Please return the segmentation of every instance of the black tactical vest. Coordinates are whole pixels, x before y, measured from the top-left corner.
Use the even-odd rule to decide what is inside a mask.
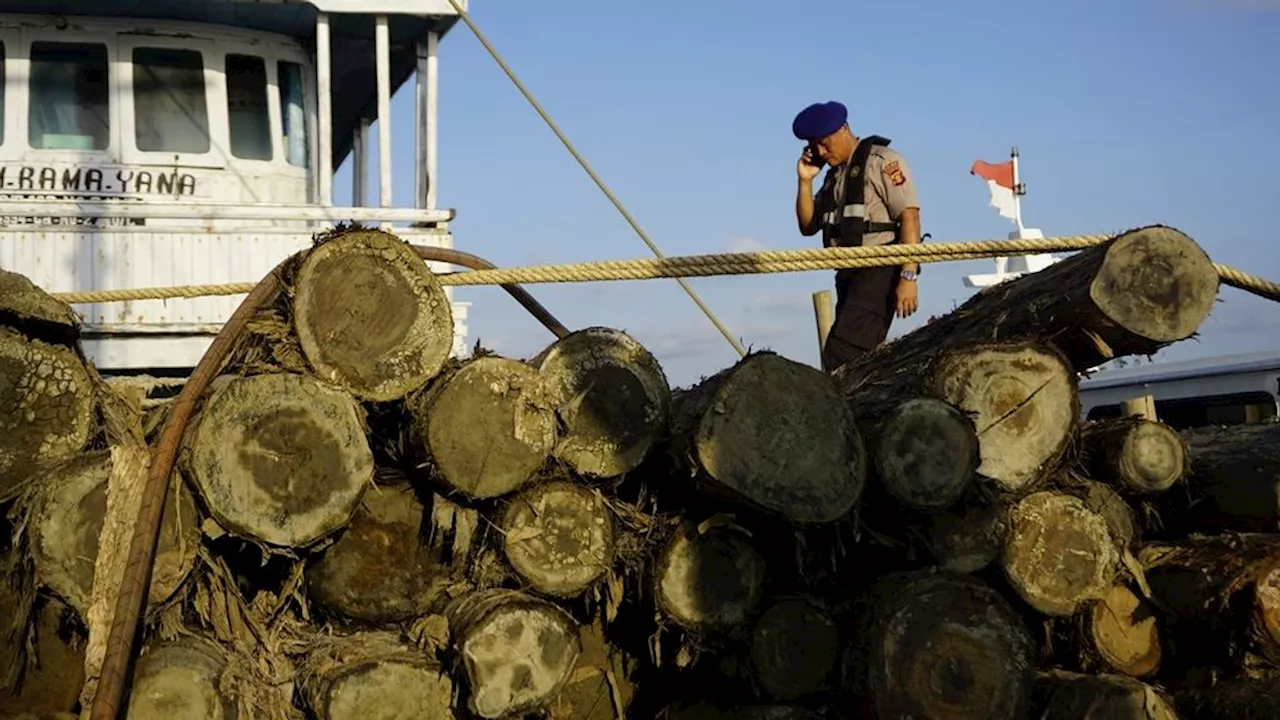
[[[823,231],[824,246],[856,247],[862,245],[865,233],[896,232],[899,224],[892,222],[869,222],[866,218],[865,193],[865,175],[867,162],[873,146],[888,146],[891,142],[887,138],[873,135],[860,140],[849,163],[842,169],[846,174],[843,203],[837,206],[835,195],[835,184],[837,173],[835,167],[827,174],[821,192],[827,201],[822,205],[828,209],[819,220]]]

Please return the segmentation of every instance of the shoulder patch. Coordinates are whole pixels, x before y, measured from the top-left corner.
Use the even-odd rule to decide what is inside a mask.
[[[894,186],[902,186],[906,181],[906,176],[898,160],[893,160],[884,166],[884,175],[891,181]]]

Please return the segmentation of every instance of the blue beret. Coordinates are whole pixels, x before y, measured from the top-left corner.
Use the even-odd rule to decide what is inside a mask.
[[[795,117],[792,127],[794,135],[799,139],[807,141],[815,141],[827,136],[839,129],[847,120],[847,108],[842,104],[835,101],[824,103],[815,103],[805,108]]]

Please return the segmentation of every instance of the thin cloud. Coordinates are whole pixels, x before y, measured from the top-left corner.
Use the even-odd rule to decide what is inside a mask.
[[[760,252],[768,250],[768,247],[756,238],[745,236],[740,236],[730,240],[728,244],[728,252],[733,253],[745,253]]]

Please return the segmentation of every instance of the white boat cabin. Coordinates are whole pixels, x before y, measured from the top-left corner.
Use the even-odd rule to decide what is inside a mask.
[[[440,39],[458,20],[447,0],[328,0],[260,2],[245,0],[72,0],[58,3],[0,0],[0,268],[24,274],[50,292],[256,282],[286,256],[309,245],[313,234],[342,220],[384,225],[413,243],[451,247],[450,211],[436,208],[436,51]],[[186,374],[244,295],[77,305],[85,323],[84,350],[105,373]],[[369,123],[390,124],[390,95],[413,75],[418,80],[413,153],[391,149],[391,132],[379,132],[377,198],[368,202]],[[392,208],[392,156],[414,158],[414,207]],[[349,206],[333,207],[332,170],[354,154],[354,196]],[[455,352],[465,352],[466,304],[455,303]]]

